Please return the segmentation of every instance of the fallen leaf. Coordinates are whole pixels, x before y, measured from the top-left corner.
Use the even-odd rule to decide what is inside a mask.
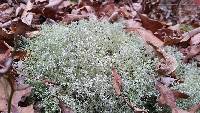
[[[186,64],[187,63],[189,59],[193,58],[194,57],[198,54],[200,53],[200,45],[192,45],[194,46],[190,46],[189,49],[188,53],[187,54],[183,60]]]
[[[120,96],[121,95],[121,91],[122,83],[121,76],[119,75],[114,67],[112,67],[112,75],[113,87],[117,96]]]
[[[74,113],[72,109],[70,107],[66,106],[64,102],[59,99],[59,106],[61,110],[61,113]]]
[[[161,47],[157,47],[153,44],[150,42],[147,43],[153,47],[155,51],[157,56],[158,56],[160,60],[158,64],[157,63],[156,68],[159,74],[163,76],[163,75],[166,76],[166,75],[169,76],[167,75],[175,76],[175,71],[178,65],[176,59],[171,55],[166,53]]]
[[[27,3],[25,8],[22,14],[21,18],[22,22],[28,25],[31,25],[33,17],[33,13],[27,11],[30,11],[33,7],[33,2],[32,4],[31,0],[29,0]]]
[[[142,26],[146,29],[152,31],[153,33],[157,31],[159,29],[168,27],[168,25],[166,23],[160,22],[159,21],[148,18],[146,15],[142,14],[140,14],[138,13],[139,16],[141,20]]]
[[[191,38],[190,43],[191,47],[192,45],[196,45],[200,44],[200,33],[199,33],[195,35]]]
[[[62,4],[63,0],[49,0],[49,5],[48,3],[45,7],[47,8],[57,6],[61,4]]]
[[[182,35],[183,37],[183,39],[179,42],[186,42],[187,41],[195,35],[199,33],[200,33],[200,27],[196,28],[188,32],[187,32]]]
[[[176,108],[176,99],[173,92],[166,86],[160,83],[161,82],[156,82],[156,84],[155,85],[157,90],[159,91],[160,95],[160,96],[158,100],[160,104],[164,105],[165,104],[169,106],[171,108]]]
[[[30,105],[26,107],[21,107],[20,109],[20,113],[34,113],[33,105]]]
[[[74,21],[79,21],[77,20],[85,19],[89,17],[88,15],[82,15],[70,14],[66,14],[63,18],[62,22],[64,22],[68,24]]]
[[[125,97],[123,97],[123,98],[126,103],[131,109],[134,113],[148,113],[147,110],[138,108],[137,105],[131,102]]]
[[[0,41],[0,75],[2,75],[7,72],[10,67],[12,63],[11,53],[12,49],[5,41],[3,42],[4,41]]]
[[[198,5],[200,5],[200,0],[194,0],[194,2]]]
[[[173,45],[179,43],[180,43],[180,42],[182,39],[181,33],[175,30],[173,30],[166,28],[161,28],[163,29],[159,29],[153,34],[161,40],[164,41],[164,45]]]
[[[158,100],[161,105],[165,105],[169,106],[172,111],[172,113],[193,113],[197,112],[200,108],[200,103],[197,104],[191,107],[190,108],[189,110],[185,110],[181,109],[176,106],[176,99],[179,98],[183,98],[181,97],[188,98],[188,95],[185,94],[178,91],[176,91],[172,90],[166,86],[161,83],[157,81],[155,85],[157,90],[159,91],[160,95]],[[177,93],[178,92],[178,95]]]
[[[24,35],[26,32],[35,31],[36,29],[28,25],[21,21],[23,20],[19,19],[17,20],[12,22],[11,27],[11,31],[12,29],[11,33],[17,35]]]
[[[5,112],[7,111],[8,105],[8,100],[10,96],[11,90],[10,84],[9,83],[4,77],[0,77],[0,111]],[[22,108],[18,106],[19,101],[21,101],[22,97],[25,97],[29,95],[31,91],[31,87],[25,87],[25,88],[18,90],[14,91],[14,93],[12,97],[12,111],[17,111],[18,113],[21,109]],[[14,87],[16,87],[16,85],[17,84],[13,83]],[[30,108],[26,108],[29,109],[30,111]],[[22,85],[21,86],[22,88]]]
[[[9,94],[10,96],[11,89],[9,84],[5,78],[1,77],[0,78],[0,111],[7,111],[8,106],[7,101]]]
[[[185,93],[179,91],[173,90],[171,91],[173,92],[175,97],[178,99],[186,99],[190,97],[190,96]]]
[[[164,42],[159,39],[155,36],[153,34],[151,31],[140,28],[141,29],[136,29],[136,31],[142,36],[140,37],[144,39],[144,41],[152,43],[154,46],[159,47],[163,46],[164,44]]]

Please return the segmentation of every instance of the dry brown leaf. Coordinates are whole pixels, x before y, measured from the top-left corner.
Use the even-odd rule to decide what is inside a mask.
[[[198,54],[200,53],[200,45],[192,45],[194,46],[190,46],[189,49],[188,53],[187,54],[183,60],[185,63],[189,61],[188,60],[194,57]]]
[[[186,99],[190,97],[190,96],[182,92],[174,90],[172,90],[172,91],[174,95],[177,99]]]
[[[134,113],[148,113],[145,109],[141,109],[136,106],[137,105],[131,102],[125,97],[123,97],[123,98],[126,103],[131,109]]]
[[[121,91],[122,83],[121,76],[119,75],[114,67],[112,67],[112,75],[113,87],[117,96],[120,96],[121,95]]]
[[[118,20],[119,15],[118,11],[117,11],[113,13],[108,19],[109,22],[114,22]]]
[[[176,99],[173,92],[166,86],[160,83],[161,82],[156,82],[155,87],[156,85],[156,89],[160,92],[160,96],[158,100],[161,105],[167,104],[165,105],[167,105],[171,108],[176,108]]]
[[[22,22],[28,25],[31,25],[33,17],[33,13],[27,11],[30,11],[33,7],[33,2],[32,4],[31,0],[29,0],[27,3],[25,8],[22,14],[21,18]]]
[[[124,20],[123,22],[125,25],[126,26],[125,29],[127,32],[130,32],[132,28],[132,31],[137,31],[135,30],[141,28],[141,23],[136,21],[132,19],[127,19],[129,20]]]
[[[158,29],[165,28],[168,26],[166,23],[160,22],[149,18],[145,15],[143,14],[139,14],[139,16],[141,20],[141,22],[144,28],[153,32],[153,33],[157,31]]]
[[[191,38],[190,43],[191,47],[192,45],[196,45],[200,44],[200,33],[199,33],[195,35]]]
[[[0,111],[6,112],[8,107],[8,100],[10,96],[11,90],[11,88],[9,82],[7,82],[7,80],[3,77],[1,77],[0,80]],[[31,87],[27,87],[22,89],[21,89],[14,92],[14,94],[12,98],[12,111],[18,111],[18,112],[22,110],[23,109],[25,109],[20,107],[19,108],[18,104],[22,97],[25,97],[29,95],[31,91]],[[24,110],[29,110],[32,108],[30,107],[29,107]],[[22,113],[28,113],[26,112],[19,112]]]
[[[195,35],[199,33],[200,33],[200,27],[196,28],[188,32],[187,32],[182,35],[183,37],[183,39],[179,42],[186,42],[187,41]]]
[[[158,47],[160,47],[164,45],[164,42],[159,39],[155,36],[153,34],[151,31],[140,28],[141,29],[136,29],[136,30],[141,36],[144,40],[144,41],[149,42],[155,46]]]
[[[66,106],[64,102],[59,99],[59,106],[61,110],[61,113],[74,113],[72,109],[70,107]]]
[[[63,0],[49,0],[49,4],[48,4],[45,6],[46,8],[58,6],[58,5],[62,4]]]
[[[14,21],[13,21],[11,25],[11,31],[12,29],[11,34],[19,35],[23,35],[27,32],[33,31],[36,30],[36,29],[30,26],[29,26],[23,22],[22,21],[21,19]]]
[[[20,112],[21,113],[34,113],[33,105],[28,105],[30,106],[24,107],[19,108],[21,109]]]
[[[179,108],[176,105],[176,98],[180,98],[185,97],[183,98],[188,98],[188,95],[187,95],[183,93],[178,92],[178,95],[177,93],[176,95],[177,91],[172,90],[170,89],[166,86],[159,82],[155,82],[157,83],[155,85],[157,90],[159,91],[160,95],[159,99],[158,100],[161,105],[167,105],[171,108],[172,112],[173,113],[193,113],[197,112],[200,108],[200,103],[197,104],[193,106],[188,110],[187,111]]]
[[[10,18],[14,16],[14,7],[10,7],[10,5],[6,3],[2,3],[4,4],[0,4],[0,23],[4,23],[12,19]]]
[[[12,101],[12,105],[14,105],[17,109],[18,107],[18,105],[19,101],[23,98],[21,97],[26,97],[30,95],[31,91],[32,88],[30,87],[25,87],[24,89],[16,90],[13,95]]]
[[[6,105],[8,105],[7,102],[8,96],[10,95],[11,89],[9,84],[6,79],[5,79],[2,77],[0,77],[0,111],[7,111],[8,106]]]
[[[164,41],[164,44],[167,45],[171,45],[179,43],[182,39],[181,33],[176,30],[172,30],[167,28],[161,28],[163,29],[158,29],[154,34],[154,35],[163,41]]]
[[[63,18],[62,22],[64,22],[68,24],[74,21],[77,21],[82,19],[86,19],[90,16],[86,15],[82,15],[70,14],[66,14]]]
[[[80,7],[85,6],[91,6],[92,5],[92,1],[90,0],[79,0],[78,3],[79,8]]]

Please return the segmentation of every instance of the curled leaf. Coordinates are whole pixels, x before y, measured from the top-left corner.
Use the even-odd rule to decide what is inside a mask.
[[[122,83],[121,76],[119,75],[114,67],[112,67],[112,75],[113,87],[115,91],[117,96],[120,96],[121,94],[121,89]]]

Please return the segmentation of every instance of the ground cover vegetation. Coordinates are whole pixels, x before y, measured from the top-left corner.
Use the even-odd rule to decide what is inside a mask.
[[[80,0],[76,1],[58,0],[2,0],[0,3],[0,103],[0,112],[5,113],[83,113],[191,113],[199,113],[200,104],[199,77],[200,73],[199,68],[199,39],[200,33],[199,0],[188,1],[184,0],[161,0],[157,1],[143,0]]]

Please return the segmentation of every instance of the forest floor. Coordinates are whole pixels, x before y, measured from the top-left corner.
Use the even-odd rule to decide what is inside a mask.
[[[44,23],[52,23],[50,24],[59,23],[69,24],[72,22],[84,19],[88,20],[92,19],[101,21],[105,20],[111,23],[120,22],[124,23],[126,32],[132,32],[140,34],[143,39],[154,48],[162,60],[163,66],[160,70],[166,72],[170,77],[171,78],[176,79],[174,72],[176,69],[174,58],[170,58],[160,49],[164,46],[176,46],[180,52],[184,54],[183,61],[185,63],[190,63],[191,59],[200,62],[200,11],[200,0],[122,0],[80,0],[75,2],[64,0],[1,0],[0,3],[0,112],[27,113],[32,113],[36,112],[33,104],[27,104],[23,99],[31,94],[31,86],[23,83],[24,78],[20,78],[19,74],[13,65],[12,61],[17,62],[23,60],[28,56],[26,51],[18,51],[15,46],[16,40],[23,36],[30,39],[39,34],[41,25]],[[180,109],[176,105],[176,98],[185,96],[186,94],[179,92],[175,94],[171,89],[164,84],[157,83],[156,86],[161,95],[158,98],[158,102],[162,104],[170,107],[173,113],[194,113],[200,109],[200,102],[196,104],[187,110]],[[120,92],[119,78],[115,79],[119,76],[115,72],[113,81],[114,83],[113,88],[118,92]],[[63,113],[70,113],[69,109],[61,100],[59,104]],[[138,108],[127,101],[132,110],[138,113],[147,111]],[[166,84],[170,84],[168,80]],[[169,76],[166,76],[166,81]]]

